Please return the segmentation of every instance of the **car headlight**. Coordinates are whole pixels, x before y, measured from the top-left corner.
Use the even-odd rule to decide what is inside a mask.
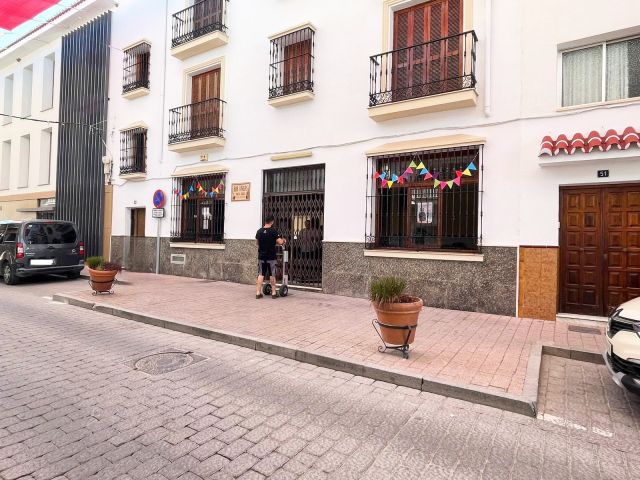
[[[627,318],[623,316],[623,309],[619,308],[612,313],[609,318],[607,328],[608,336],[612,329],[612,325],[614,322],[616,323],[615,328],[616,331],[623,330],[633,331],[640,336],[640,321],[632,319]]]

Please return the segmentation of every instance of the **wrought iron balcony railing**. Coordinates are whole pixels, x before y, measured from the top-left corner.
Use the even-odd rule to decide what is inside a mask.
[[[223,111],[225,102],[217,98],[213,98],[204,101],[171,109],[169,113],[169,144],[172,144],[195,139],[210,137],[217,137],[224,138],[224,131],[222,127],[223,121]]]
[[[476,83],[475,69],[477,37],[474,30],[376,55],[371,57],[370,87],[369,107],[461,90],[475,87]]]
[[[306,91],[313,92],[314,54],[314,32],[312,28],[307,27],[288,34],[272,39],[270,48],[269,99],[280,97]]]
[[[140,88],[149,88],[150,84],[149,78],[150,64],[150,44],[144,42],[124,51],[123,80],[123,93],[127,93]]]
[[[121,175],[140,173],[146,173],[147,136],[147,128],[136,128],[131,130],[121,131],[121,142],[120,168],[119,170]]]
[[[228,0],[201,0],[193,5],[173,14],[172,37],[172,48],[184,44],[209,33],[216,31],[226,32],[226,4]]]

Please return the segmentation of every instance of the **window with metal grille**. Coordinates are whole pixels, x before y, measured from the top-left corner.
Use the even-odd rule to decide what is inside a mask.
[[[477,251],[481,246],[482,190],[482,146],[470,146],[465,147],[371,157],[368,163],[365,240],[366,248],[380,248],[422,250],[458,250]],[[390,179],[393,183],[389,188]]]
[[[121,132],[121,145],[120,168],[120,174],[146,173],[147,128],[135,128]]]
[[[269,99],[306,91],[313,91],[314,35],[314,29],[307,27],[271,40],[270,59],[270,78]]]
[[[225,187],[225,173],[189,177],[177,177],[173,178],[171,229],[171,242],[218,243],[224,243]]]
[[[124,51],[123,82],[123,94],[141,88],[149,88],[150,84],[149,78],[150,60],[150,50],[151,46],[147,43],[141,43]]]

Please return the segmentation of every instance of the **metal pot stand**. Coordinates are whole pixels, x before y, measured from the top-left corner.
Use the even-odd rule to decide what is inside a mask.
[[[378,346],[378,351],[383,353],[387,350],[393,350],[400,351],[404,359],[409,359],[409,340],[411,333],[411,331],[416,329],[418,325],[407,325],[405,326],[391,325],[380,323],[375,317],[372,321],[372,325],[383,344],[382,346]],[[403,345],[387,345],[381,334],[380,327],[398,330],[406,330],[407,332]]]
[[[90,279],[88,279],[88,282],[93,291],[92,295],[96,296],[104,294],[105,295],[110,295],[114,294],[113,286],[115,286],[118,282],[117,278],[115,278],[111,281],[93,281]],[[93,284],[103,284],[106,283],[112,283],[112,287],[110,290],[101,292],[96,291],[93,287]]]

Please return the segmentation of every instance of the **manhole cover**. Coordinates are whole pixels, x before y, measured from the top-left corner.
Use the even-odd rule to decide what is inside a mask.
[[[205,359],[204,357],[197,355],[192,352],[170,351],[166,351],[148,355],[137,360],[132,364],[134,369],[153,375],[158,375],[168,373],[191,365]]]
[[[573,325],[569,325],[568,330],[574,332],[590,334],[601,334],[601,333],[600,329],[596,328],[579,326]]]

